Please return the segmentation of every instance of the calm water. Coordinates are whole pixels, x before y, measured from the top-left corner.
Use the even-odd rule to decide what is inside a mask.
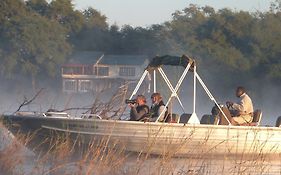
[[[151,156],[150,157],[140,156],[130,153],[127,157],[123,156],[113,160],[106,160],[106,156],[95,162],[94,165],[100,163],[100,166],[98,165],[94,167],[90,174],[110,175],[115,174],[125,175],[138,174],[142,175],[155,174],[188,175],[212,175],[223,174],[227,175],[231,174],[235,175],[237,174],[258,175],[262,174],[267,175],[281,175],[281,156],[267,160],[256,160],[245,158],[225,158],[203,159],[181,158],[167,158]],[[7,160],[11,160],[18,164],[13,168],[12,173],[16,175],[36,175],[40,174],[45,175],[59,175],[68,174],[66,175],[87,174],[91,167],[88,162],[82,163],[80,167],[75,164],[81,162],[81,159],[62,159],[62,161],[58,161],[58,158],[50,158],[46,161],[43,155],[39,158],[32,152],[22,146],[18,146],[11,154],[4,154],[7,158],[0,157],[0,168]],[[3,133],[3,129],[0,128],[1,137],[0,152],[0,156],[3,156],[3,152],[7,146],[14,141],[12,137]],[[12,172],[5,172],[0,170],[0,175],[10,175]],[[13,162],[10,166],[14,166]]]
[[[135,174],[147,175],[148,174],[162,174],[185,175],[196,175],[237,174],[258,175],[262,174],[267,175],[281,175],[281,157],[280,155],[276,158],[258,160],[237,158],[223,158],[203,159],[181,158],[175,158],[151,157],[145,158],[145,156],[141,157],[135,154],[131,154],[127,157],[121,157],[113,161],[109,160],[106,161],[101,159],[96,161],[101,163],[101,166],[95,167],[91,174],[103,174],[107,175],[116,174],[128,175]],[[80,161],[79,159],[67,159],[62,162],[57,162],[56,158],[50,159],[47,162],[42,156],[39,158],[32,152],[21,145],[14,149],[10,150],[11,154],[6,154],[4,152],[9,144],[16,140],[12,136],[8,134],[6,130],[0,127],[0,157],[0,161],[0,168],[8,160],[17,163],[12,170],[15,175],[35,175],[39,174],[46,175],[59,175],[66,174],[70,175],[75,174],[86,174],[90,166],[87,161],[82,167],[75,164]],[[10,175],[11,172],[0,171],[0,175]],[[115,166],[114,171],[110,169]],[[119,163],[115,161],[121,161]]]
[[[106,167],[107,172],[103,168],[99,170],[93,170],[91,174],[103,174],[107,175],[116,174],[138,174],[142,175],[155,174],[164,174],[187,175],[212,175],[223,174],[227,175],[231,174],[236,175],[236,174],[259,175],[263,174],[266,175],[280,175],[281,173],[280,160],[273,161],[269,162],[263,161],[255,161],[239,160],[235,159],[231,160],[221,159],[205,159],[173,158],[168,160],[164,160],[160,158],[150,158],[143,160],[138,159],[137,156],[130,156],[118,169],[118,171],[113,171]],[[25,160],[22,164],[17,166],[14,172],[16,175],[43,174],[49,175],[74,174],[85,174],[89,168],[87,165],[83,168],[79,170],[79,167],[71,165],[73,162],[66,163],[61,167],[54,171],[53,170],[54,166],[52,162],[47,163],[39,165],[35,157],[26,155]],[[2,171],[1,175],[6,175]]]

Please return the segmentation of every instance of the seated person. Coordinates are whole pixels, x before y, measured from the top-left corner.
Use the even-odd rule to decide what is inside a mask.
[[[131,107],[130,114],[130,120],[133,121],[139,121],[143,119],[145,117],[146,117],[149,112],[149,108],[146,104],[146,100],[145,96],[141,95],[138,95],[136,99],[136,103],[131,103],[127,104]]]
[[[241,87],[237,87],[236,91],[236,95],[239,99],[240,100],[236,103],[230,102],[231,101],[226,102],[227,106],[232,117],[231,122],[232,124],[237,125],[243,124],[246,123],[251,123],[253,119],[253,106],[251,98],[247,95],[245,88],[240,86]]]
[[[162,97],[160,93],[153,93],[151,96],[152,105],[150,109],[150,117],[149,121],[155,122],[157,119],[159,117],[159,122],[163,122],[167,121],[168,112],[166,108],[165,109],[165,104],[163,102]],[[159,116],[161,114],[163,114],[160,117]]]

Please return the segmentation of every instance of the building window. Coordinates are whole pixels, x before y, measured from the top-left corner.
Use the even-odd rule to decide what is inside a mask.
[[[97,67],[94,67],[94,75],[101,76],[109,76],[109,67],[107,67],[101,66],[103,67],[99,66],[95,66]]]
[[[62,69],[62,73],[65,74],[82,74],[82,67],[63,67]]]
[[[135,67],[120,67],[119,71],[119,75],[122,76],[135,76],[136,72],[135,74],[136,70],[135,72]]]
[[[77,81],[75,80],[64,80],[64,84],[63,85],[65,93],[66,92],[76,92],[77,90]]]
[[[79,92],[87,92],[91,91],[92,87],[92,84],[90,80],[79,80]]]
[[[84,74],[87,75],[92,75],[93,73],[93,71],[92,66],[84,66]]]

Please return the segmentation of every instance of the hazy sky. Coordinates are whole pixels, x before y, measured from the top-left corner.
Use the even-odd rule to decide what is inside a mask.
[[[191,3],[200,5],[201,6],[209,5],[217,9],[225,8],[225,7],[233,9],[233,10],[262,11],[268,10],[271,0],[73,0],[73,2],[78,9],[85,9],[88,7],[92,7],[108,17],[109,24],[113,24],[115,23],[120,26],[127,24],[134,26],[142,26],[144,27],[149,26],[152,24],[158,24],[162,23],[171,19],[171,14],[177,10],[181,10],[188,6]]]

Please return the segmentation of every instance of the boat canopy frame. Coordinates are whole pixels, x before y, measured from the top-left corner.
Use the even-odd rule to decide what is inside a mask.
[[[171,92],[171,94],[165,106],[166,108],[170,104],[172,99],[176,98],[184,112],[186,113],[185,109],[177,93],[188,72],[193,72],[193,111],[191,116],[187,122],[189,124],[200,124],[199,118],[196,113],[196,85],[197,81],[198,81],[211,101],[213,101],[225,118],[229,125],[232,125],[212,94],[207,87],[197,72],[196,64],[195,60],[185,55],[180,56],[182,57],[165,55],[160,57],[158,56],[154,57],[148,65],[144,71],[129,99],[132,99],[133,97],[138,91],[146,76],[149,76],[153,72],[153,92],[157,92],[157,88],[156,83],[157,83],[156,76],[156,72],[158,71],[164,80]],[[163,65],[176,66],[183,66],[184,70],[179,79],[175,87],[173,86],[162,68]],[[161,116],[164,114],[165,110],[164,109],[155,122],[158,122]],[[218,121],[216,124],[218,124],[219,120]],[[179,119],[177,122],[179,123]]]

